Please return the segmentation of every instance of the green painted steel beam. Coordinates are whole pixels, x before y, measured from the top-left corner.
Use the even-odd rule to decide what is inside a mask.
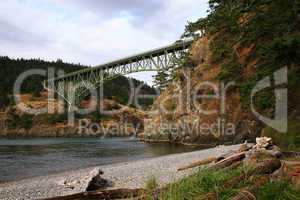
[[[129,64],[130,63],[139,61],[153,57],[155,57],[163,55],[167,52],[171,52],[178,51],[185,49],[188,49],[191,45],[193,43],[194,39],[189,39],[185,40],[181,40],[174,43],[170,45],[155,49],[138,54],[127,57],[114,61],[103,64],[93,67],[88,68],[74,72],[65,75],[61,77],[56,78],[52,80],[48,80],[48,81],[52,81],[57,82],[55,81],[65,80],[74,76],[81,74],[89,73],[89,72],[101,70],[113,68],[118,66],[121,65]]]

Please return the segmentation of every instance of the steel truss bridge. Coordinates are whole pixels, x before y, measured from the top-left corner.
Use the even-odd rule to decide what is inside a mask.
[[[49,91],[57,94],[69,104],[69,107],[79,104],[81,100],[89,94],[91,90],[99,87],[103,82],[114,78],[121,75],[127,75],[132,73],[148,71],[166,71],[177,66],[190,47],[194,40],[195,39],[187,39],[178,41],[170,45],[159,48],[135,55],[97,66],[88,68],[67,74],[48,80],[43,83],[45,89]]]

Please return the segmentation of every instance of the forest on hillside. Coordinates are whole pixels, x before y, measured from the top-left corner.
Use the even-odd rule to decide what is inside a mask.
[[[200,29],[204,36],[210,38],[210,50],[212,54],[212,63],[220,66],[220,72],[216,78],[219,81],[227,83],[234,81],[236,86],[232,90],[239,94],[242,112],[246,113],[251,111],[251,92],[258,82],[265,78],[269,78],[273,85],[258,92],[254,97],[254,107],[261,113],[273,119],[276,115],[275,107],[280,99],[274,91],[279,88],[287,89],[288,109],[288,130],[286,134],[281,134],[270,127],[265,127],[262,131],[262,135],[272,137],[274,141],[282,147],[295,150],[300,148],[299,124],[300,114],[300,98],[299,94],[300,86],[300,0],[209,0],[209,7],[208,16],[200,19],[195,22],[188,23],[184,35],[188,35]],[[279,84],[275,82],[274,73],[284,68],[287,69],[287,82]],[[281,73],[279,78],[286,78]]]
[[[64,73],[68,73],[82,69],[91,66],[86,66],[79,64],[74,64],[66,63],[59,59],[55,61],[50,62],[39,59],[12,59],[6,56],[0,56],[0,78],[1,82],[0,87],[0,109],[3,109],[7,106],[13,103],[12,99],[13,87],[15,82],[19,75],[28,70],[35,69],[40,69],[47,70],[50,68],[54,68],[56,72],[61,69]],[[109,99],[113,98],[120,103],[127,103],[130,93],[129,77],[122,76],[118,77],[105,83],[104,88],[104,96]],[[37,97],[43,89],[42,81],[46,78],[38,75],[32,75],[26,79],[22,85],[22,93],[29,93]],[[141,92],[143,94],[155,94],[155,89],[140,81],[135,79],[131,79],[136,87],[143,84]],[[148,99],[141,103],[146,106],[152,104],[152,101]]]
[[[289,103],[289,109],[293,105],[298,104],[291,94],[297,93],[299,88],[300,76],[300,0],[230,0],[226,1],[222,0],[209,0],[209,13],[207,17],[201,18],[195,22],[188,22],[184,36],[200,30],[203,34],[212,38],[210,46],[214,63],[220,64],[221,71],[218,77],[219,80],[225,82],[235,81],[239,87],[238,89],[241,95],[241,101],[242,105],[245,110],[250,109],[250,105],[249,98],[251,90],[258,81],[267,76],[272,74],[277,70],[283,67],[288,67],[288,75]],[[274,96],[268,91],[264,91],[257,99],[257,106],[262,110],[268,110],[274,106]],[[247,59],[242,64],[237,56],[237,52],[244,48],[249,49],[250,54]],[[245,77],[245,71],[255,72],[249,74]],[[249,67],[251,62],[253,67]]]

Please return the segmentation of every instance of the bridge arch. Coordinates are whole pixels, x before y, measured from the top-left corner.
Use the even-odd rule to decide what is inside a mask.
[[[133,73],[151,71],[168,70],[177,66],[180,62],[182,58],[186,53],[194,40],[195,39],[189,39],[187,40],[178,41],[170,45],[121,59],[94,67],[89,68],[66,74],[57,78],[48,80],[44,82],[44,88],[51,92],[57,93],[60,96],[69,104],[69,107],[76,105],[85,97],[90,89],[99,87],[105,81],[110,80],[122,75],[127,75]]]

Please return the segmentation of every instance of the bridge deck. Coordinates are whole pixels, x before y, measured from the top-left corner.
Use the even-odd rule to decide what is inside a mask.
[[[97,66],[84,69],[64,75],[64,76],[56,78],[50,81],[57,81],[66,79],[76,75],[81,74],[87,73],[92,71],[96,71],[106,69],[117,67],[117,66],[122,65],[128,64],[132,62],[135,62],[149,58],[163,55],[167,52],[171,52],[189,48],[192,43],[195,40],[192,38],[193,39],[189,39],[180,41],[173,43],[173,44],[158,48],[138,54],[127,57],[114,61],[102,64]]]

